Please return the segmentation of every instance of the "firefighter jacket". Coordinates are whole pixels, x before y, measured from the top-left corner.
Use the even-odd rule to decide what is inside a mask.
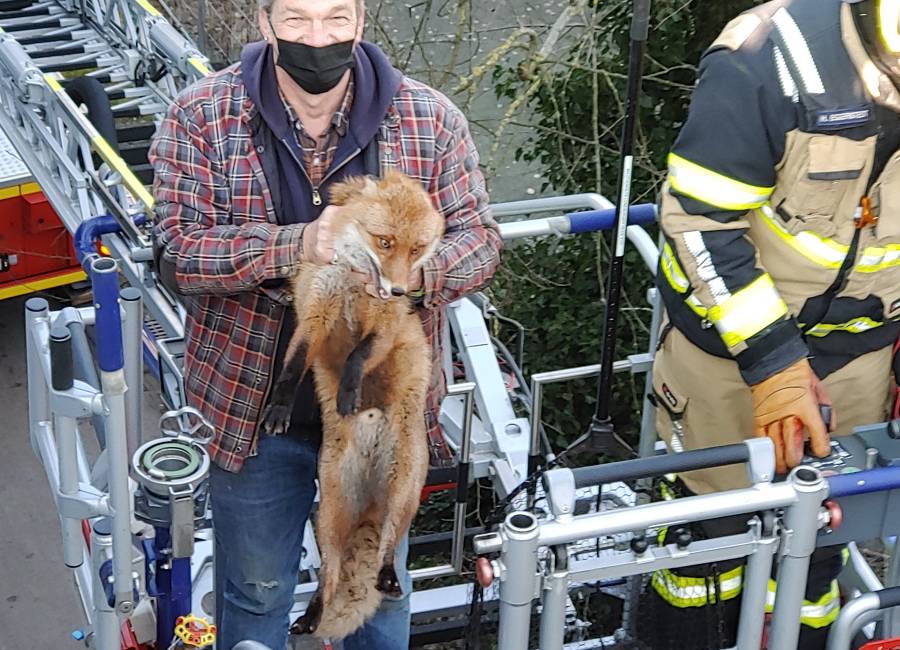
[[[688,117],[670,153],[660,212],[665,244],[661,254],[658,281],[670,321],[694,343],[711,354],[735,359],[747,384],[757,383],[808,355],[817,374],[823,378],[856,357],[891,344],[900,332],[900,121],[900,92],[866,53],[849,6],[838,0],[778,0],[757,7],[733,20],[702,58]]]

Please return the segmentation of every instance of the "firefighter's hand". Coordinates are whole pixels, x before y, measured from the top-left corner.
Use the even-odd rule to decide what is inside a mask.
[[[783,473],[799,464],[804,454],[804,436],[808,433],[812,453],[820,458],[830,454],[830,437],[828,428],[820,413],[820,405],[832,405],[806,359],[802,359],[784,370],[751,387],[754,421],[754,436],[759,437],[768,436],[775,444],[776,472]],[[832,415],[830,429],[834,431],[836,420]]]
[[[304,228],[302,236],[302,261],[322,265],[336,262],[336,254],[334,246],[334,233],[336,216],[340,209],[338,206],[329,205],[323,210],[318,219],[310,223]]]

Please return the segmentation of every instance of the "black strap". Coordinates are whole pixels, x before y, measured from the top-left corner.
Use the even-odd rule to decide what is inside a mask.
[[[804,335],[824,318],[836,294],[841,290],[848,275],[854,264],[859,243],[861,228],[856,228],[847,253],[832,284],[820,295],[806,304],[799,314],[798,319],[803,325],[801,330]],[[807,307],[815,308],[816,304],[818,306],[813,315],[805,314]]]

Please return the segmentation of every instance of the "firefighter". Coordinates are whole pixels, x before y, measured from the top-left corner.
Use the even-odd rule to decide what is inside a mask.
[[[900,0],[779,0],[762,4],[732,20],[702,58],[688,117],[670,153],[660,212],[665,241],[658,280],[667,315],[654,368],[658,432],[673,449],[698,449],[767,435],[775,443],[778,471],[782,474],[799,464],[805,453],[828,456],[831,435],[847,435],[854,426],[886,420],[891,392],[892,347],[900,329],[900,168]],[[742,566],[734,562],[654,574],[647,600],[658,609],[656,621],[673,621],[644,633],[652,649],[732,647],[740,604]],[[836,576],[842,566],[840,549],[820,549],[813,557],[803,610],[800,648],[821,648],[840,607]],[[683,494],[701,494],[747,486],[744,469],[736,466],[683,474],[676,484]],[[694,529],[695,538],[746,531],[745,518],[714,521]],[[673,631],[697,630],[694,642]]]

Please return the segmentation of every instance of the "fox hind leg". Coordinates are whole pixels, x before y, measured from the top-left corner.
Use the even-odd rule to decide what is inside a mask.
[[[417,408],[407,414],[407,418],[404,423],[401,418],[391,418],[393,426],[403,427],[398,438],[398,448],[403,447],[407,455],[402,465],[395,460],[392,468],[387,500],[382,527],[379,550],[382,565],[376,585],[377,589],[390,596],[401,596],[401,588],[394,564],[396,547],[400,538],[408,529],[418,509],[421,489],[424,483],[427,470],[427,454],[424,425],[408,427],[413,418],[421,418],[421,411]]]
[[[304,614],[298,618],[288,631],[292,634],[301,635],[314,633],[321,621],[323,610],[321,591],[317,589],[310,601]]]

